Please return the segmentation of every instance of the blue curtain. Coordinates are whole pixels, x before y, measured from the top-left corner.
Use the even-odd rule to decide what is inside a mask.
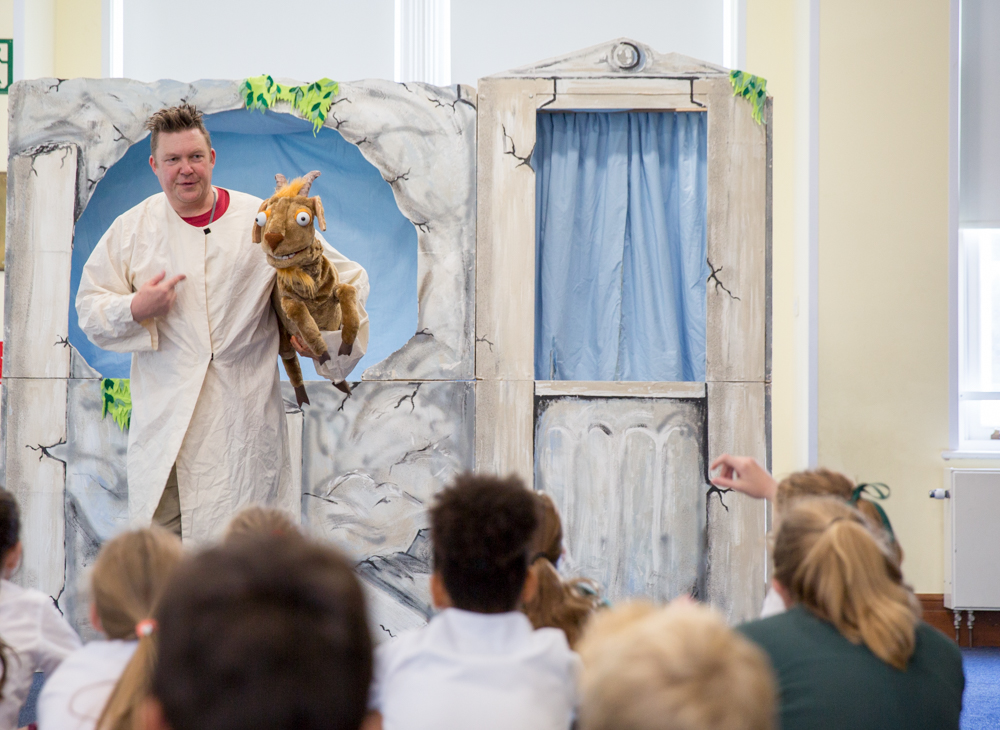
[[[705,113],[570,113],[538,114],[536,147],[532,159],[536,172],[536,276],[535,379],[546,380],[704,381],[705,375],[705,325],[706,291],[707,129]]]
[[[371,288],[367,304],[371,333],[368,351],[350,377],[359,380],[364,369],[380,361],[405,344],[417,329],[417,240],[415,228],[400,212],[390,187],[371,163],[336,131],[324,127],[314,136],[311,123],[283,113],[234,110],[204,117],[218,155],[212,183],[267,199],[274,190],[274,173],[281,172],[292,178],[314,169],[322,171],[311,190],[322,197],[328,228],[323,237],[335,248],[367,269]],[[74,303],[84,265],[94,247],[116,217],[161,189],[148,164],[149,142],[144,140],[133,145],[96,186],[92,198],[76,224],[72,259],[69,340],[96,370],[106,377],[129,377],[131,356],[102,350],[89,342],[79,326]],[[321,380],[309,358],[299,358],[306,380]]]

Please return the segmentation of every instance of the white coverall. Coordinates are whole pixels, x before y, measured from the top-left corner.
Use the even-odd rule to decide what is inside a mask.
[[[176,461],[183,539],[201,542],[217,536],[235,512],[250,504],[266,504],[300,514],[300,486],[292,483],[286,422],[277,369],[278,328],[269,298],[276,274],[250,236],[261,199],[230,190],[230,205],[223,216],[209,225],[210,233],[186,223],[172,208],[163,192],[152,196],[117,218],[93,251],[84,268],[76,302],[80,326],[96,346],[116,352],[132,352],[131,375],[132,412],[127,455],[130,523],[135,527],[149,526],[172,467]],[[334,358],[320,374],[341,380],[364,354],[368,339],[368,319],[363,307],[370,288],[365,270],[326,245],[326,252],[344,282],[356,286],[363,321],[351,356],[337,357],[340,333],[324,333]],[[176,287],[177,299],[166,316],[137,323],[131,318],[131,301],[139,287],[161,272],[187,275]]]

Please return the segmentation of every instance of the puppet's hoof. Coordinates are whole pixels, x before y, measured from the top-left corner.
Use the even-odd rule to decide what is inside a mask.
[[[311,404],[307,395],[307,393],[304,385],[301,385],[294,388],[296,397],[297,403],[300,408],[304,404]]]
[[[339,348],[339,355],[343,356],[351,354],[353,350],[353,343],[346,343],[342,342]]]
[[[328,351],[321,354],[317,361],[321,364],[323,364],[331,360],[331,357]]]
[[[350,387],[347,381],[341,381],[333,384],[339,390],[350,396],[352,392]]]

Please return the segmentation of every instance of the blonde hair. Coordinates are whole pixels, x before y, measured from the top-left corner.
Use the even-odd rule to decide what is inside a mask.
[[[174,534],[156,527],[121,534],[103,546],[94,565],[91,578],[94,605],[104,633],[111,639],[139,639],[137,648],[114,688],[96,726],[100,730],[132,730],[139,727],[138,708],[147,695],[156,658],[156,631],[137,636],[137,624],[152,617],[167,581],[180,561],[182,554],[180,541]]]
[[[589,618],[600,604],[600,597],[596,585],[585,579],[564,581],[554,566],[562,552],[562,527],[558,512],[553,501],[547,494],[535,493],[539,520],[532,546],[532,562],[529,569],[537,579],[537,590],[531,599],[525,602],[522,609],[536,629],[549,627],[563,630],[570,646],[575,647]]]
[[[675,602],[662,609],[643,602],[627,604],[595,616],[582,639],[579,650],[584,666],[581,683],[580,730],[771,730],[774,726],[776,699],[775,684],[767,657],[758,647],[728,627],[722,617],[712,609],[693,603]]]
[[[900,568],[886,543],[872,531],[867,520],[860,512],[841,501],[829,498],[815,498],[796,503],[782,519],[774,550],[775,577],[789,592],[795,601],[802,604],[816,616],[830,623],[850,642],[867,646],[876,656],[897,669],[904,669],[915,649],[915,629],[920,613],[919,605],[909,587],[903,584]]]
[[[226,528],[225,541],[247,536],[294,535],[300,534],[300,530],[289,513],[282,510],[255,505],[245,508],[233,517]]]

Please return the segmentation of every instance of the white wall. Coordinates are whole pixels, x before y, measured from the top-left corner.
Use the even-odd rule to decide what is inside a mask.
[[[205,78],[236,79],[263,74],[305,81],[326,77],[341,81],[393,77],[394,11],[393,0],[325,0],[321,2],[279,4],[269,0],[127,0],[124,5],[124,77],[145,81],[167,78],[189,81]]]
[[[481,0],[452,0],[451,15],[452,39],[452,82],[474,85],[482,77],[581,49],[623,36],[645,43],[660,52],[677,52],[721,65],[723,53],[723,0],[621,0],[615,3],[604,0],[506,0],[502,2],[488,2]]]
[[[171,0],[126,0],[124,11],[124,76],[144,81],[160,79],[241,78],[262,73],[308,81],[325,76],[338,80],[394,77],[394,0],[330,0],[310,3],[306,12],[297,4],[278,6],[271,0]],[[602,0],[507,0],[503,3],[475,0],[451,0],[452,82],[475,85],[480,77],[577,50],[621,36],[629,36],[663,52],[675,51],[716,63],[723,62],[723,0],[627,0],[615,4]]]

